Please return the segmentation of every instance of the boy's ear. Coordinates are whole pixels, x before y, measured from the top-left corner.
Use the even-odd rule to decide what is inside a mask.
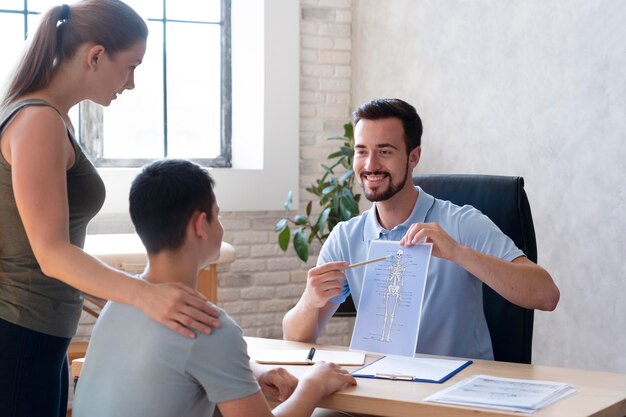
[[[197,211],[193,214],[191,221],[195,235],[200,238],[205,237],[206,233],[206,225],[208,224],[207,215],[205,212]]]

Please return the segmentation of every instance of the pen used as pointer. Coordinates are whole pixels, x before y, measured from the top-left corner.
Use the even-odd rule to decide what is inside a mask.
[[[393,255],[387,255],[385,256],[368,260],[352,264],[346,267],[345,269],[349,269],[357,267],[371,263],[378,262],[387,259]]]

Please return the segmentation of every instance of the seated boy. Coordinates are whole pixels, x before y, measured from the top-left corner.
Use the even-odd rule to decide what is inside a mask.
[[[210,335],[197,334],[195,339],[186,338],[155,322],[133,307],[109,301],[94,327],[86,358],[77,387],[73,412],[75,417],[212,416],[217,406],[224,417],[277,416],[309,416],[317,403],[324,396],[355,383],[354,378],[334,364],[322,363],[312,367],[299,383],[290,373],[284,383],[286,371],[262,375],[269,384],[277,387],[287,399],[271,411],[250,366],[247,348],[241,329],[224,311],[220,314],[221,326]],[[129,198],[131,219],[148,253],[148,264],[141,278],[154,283],[176,282],[194,289],[199,271],[218,258],[223,234],[213,188],[213,181],[206,170],[190,161],[167,159],[147,165],[133,182]]]

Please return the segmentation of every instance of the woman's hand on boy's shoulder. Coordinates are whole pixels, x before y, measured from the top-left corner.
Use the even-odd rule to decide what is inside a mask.
[[[220,327],[219,317],[220,311],[201,294],[195,290],[181,283],[163,283],[161,284],[148,284],[146,293],[138,296],[137,307],[151,318],[186,337],[195,338],[194,329],[205,334],[210,334],[214,328]]]

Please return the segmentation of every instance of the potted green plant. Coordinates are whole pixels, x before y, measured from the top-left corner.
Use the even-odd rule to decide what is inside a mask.
[[[290,216],[293,200],[291,190],[284,204],[286,217],[279,220],[274,228],[278,235],[278,243],[283,252],[287,250],[291,241],[298,257],[304,262],[308,260],[311,243],[316,240],[322,245],[337,223],[347,220],[359,214],[359,202],[361,195],[353,193],[354,173],[352,166],[354,154],[354,140],[353,127],[351,123],[346,123],[344,127],[344,136],[334,136],[327,139],[334,141],[341,141],[339,149],[328,155],[329,165],[321,164],[324,171],[321,177],[316,180],[314,184],[306,188],[306,191],[314,195],[317,202],[322,208],[318,215],[313,213],[313,199],[307,203],[304,214],[297,214]]]

